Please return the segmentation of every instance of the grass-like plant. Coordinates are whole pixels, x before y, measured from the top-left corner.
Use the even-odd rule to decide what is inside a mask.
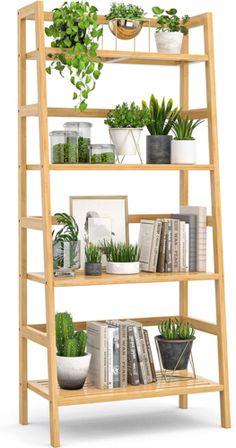
[[[177,319],[175,320],[170,319],[164,321],[158,326],[160,334],[164,340],[188,340],[193,338],[195,333],[195,329],[193,327],[190,323],[185,323]]]
[[[99,246],[91,244],[88,244],[85,248],[85,252],[86,262],[89,263],[101,263],[102,255],[101,249]]]
[[[132,4],[128,3],[130,4],[119,3],[113,2],[110,7],[110,9],[109,13],[105,16],[107,20],[115,19],[120,18],[135,20],[136,19],[143,19],[146,13],[144,11],[142,7]]]
[[[143,99],[142,106],[145,111],[148,109],[149,113],[149,120],[146,125],[151,135],[168,135],[172,128],[178,116],[180,111],[177,107],[173,109],[173,100],[169,99],[166,105],[165,98],[163,98],[161,103],[159,103],[156,97],[152,94],[150,98],[149,107]]]
[[[87,334],[83,330],[77,331],[74,330],[73,322],[71,315],[67,312],[63,312],[61,313],[56,313],[55,317],[56,329],[56,337],[57,355],[60,356],[70,357],[81,356],[85,356],[85,351],[87,339]]]
[[[104,241],[101,245],[101,249],[103,253],[105,253],[108,262],[122,262],[120,263],[138,262],[140,258],[140,249],[138,245],[137,244],[135,245],[123,243],[115,243],[111,240],[112,241],[108,241],[104,240]]]
[[[56,218],[57,222],[59,225],[63,225],[63,227],[55,233],[55,230],[53,230],[52,235],[54,243],[55,242],[61,242],[78,241],[79,228],[74,218],[66,213],[57,213],[54,215]]]
[[[105,124],[112,128],[142,128],[149,123],[150,119],[150,115],[147,107],[141,108],[133,102],[132,102],[130,106],[124,101],[121,105],[117,105],[115,109],[109,111],[104,121]]]
[[[188,30],[185,25],[189,20],[189,16],[185,15],[181,18],[177,16],[177,9],[173,8],[169,10],[165,10],[159,7],[156,6],[152,8],[154,15],[154,16],[157,20],[157,31],[162,32],[181,32],[185,35],[189,34],[188,33]]]
[[[178,116],[176,121],[173,124],[172,129],[174,133],[175,137],[174,139],[177,140],[194,140],[193,136],[192,135],[195,128],[201,124],[204,120],[200,120],[200,119],[196,120],[190,119],[188,116],[184,117]]]

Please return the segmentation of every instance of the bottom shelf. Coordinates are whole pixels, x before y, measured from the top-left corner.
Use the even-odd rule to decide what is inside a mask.
[[[133,386],[129,385],[125,388],[107,389],[99,389],[89,385],[80,390],[63,390],[58,387],[58,402],[59,406],[86,404],[89,403],[104,402],[125,400],[146,398],[176,395],[208,392],[223,391],[223,385],[214,382],[198,376],[196,379],[192,378],[187,380],[183,379],[179,380],[179,379],[172,380],[170,383],[166,383],[161,377],[160,373],[157,371],[157,382],[146,385]],[[48,381],[38,380],[28,382],[28,388],[36,393],[49,400],[49,396]]]

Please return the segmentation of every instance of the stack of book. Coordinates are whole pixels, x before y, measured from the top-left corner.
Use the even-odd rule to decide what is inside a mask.
[[[128,384],[136,385],[143,384],[147,384],[156,381],[156,376],[154,363],[148,333],[139,322],[128,320],[126,321],[107,321],[106,323],[92,322],[87,322],[87,351],[92,354],[88,378],[88,382],[99,388],[109,388],[124,387]]]
[[[206,214],[206,207],[180,206],[180,214],[172,214],[170,219],[146,220],[141,220],[140,226],[139,245],[141,250],[140,261],[140,267],[141,271],[154,272],[206,272],[207,231]]]

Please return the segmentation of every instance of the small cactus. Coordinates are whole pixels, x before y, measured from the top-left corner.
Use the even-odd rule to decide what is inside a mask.
[[[87,341],[87,334],[82,330],[75,333],[75,337],[77,341],[78,345],[78,356],[84,356],[85,352],[86,345]]]
[[[63,356],[64,352],[65,342],[68,338],[69,339],[73,338],[74,332],[74,330],[72,318],[70,314],[66,312],[62,313],[57,313],[55,317],[56,323],[56,338],[57,352],[58,356]]]
[[[68,357],[75,357],[79,356],[78,353],[78,342],[76,338],[70,338],[65,341],[64,352],[63,351],[63,356]]]

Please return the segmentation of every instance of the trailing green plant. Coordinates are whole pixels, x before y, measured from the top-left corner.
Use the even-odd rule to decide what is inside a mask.
[[[107,125],[112,128],[142,128],[149,123],[150,119],[150,115],[147,107],[141,108],[133,102],[132,102],[130,106],[124,101],[121,105],[117,105],[115,109],[109,111],[104,122]]]
[[[149,120],[147,124],[146,123],[147,128],[151,135],[168,135],[172,128],[179,115],[180,111],[177,107],[173,109],[173,100],[169,99],[166,105],[165,98],[163,98],[161,103],[159,103],[156,97],[152,94],[150,98],[149,107],[143,99],[142,106],[145,111],[148,109],[149,113]]]
[[[46,35],[53,38],[50,47],[62,49],[59,53],[49,55],[53,60],[46,70],[49,75],[54,69],[64,78],[65,69],[68,69],[70,76],[70,81],[74,88],[73,98],[76,102],[76,109],[78,106],[81,112],[87,109],[87,100],[90,92],[95,89],[96,82],[100,76],[103,64],[97,56],[98,40],[102,36],[103,30],[97,19],[97,8],[91,5],[86,1],[74,1],[69,4],[66,0],[61,7],[53,10],[52,24],[44,30]]]
[[[63,225],[63,227],[55,233],[54,229],[52,233],[53,241],[57,242],[78,241],[79,228],[74,218],[66,213],[57,213],[54,215],[56,218],[57,222],[59,225]]]
[[[111,241],[104,240],[102,244],[101,243],[101,248],[102,252],[106,255],[108,263],[109,262],[123,262],[127,263],[132,262],[138,262],[140,258],[140,249],[138,245],[137,244],[135,245],[123,243],[114,243],[111,239]]]
[[[195,334],[195,330],[191,324],[189,323],[185,323],[177,319],[176,320],[171,319],[165,320],[158,326],[160,334],[164,340],[186,340],[191,339],[193,338]]]
[[[135,20],[136,19],[140,19],[144,18],[145,14],[146,14],[143,9],[142,7],[132,4],[128,3],[130,4],[119,3],[113,2],[110,7],[110,9],[109,13],[105,16],[107,20],[115,19],[120,18]]]
[[[83,330],[75,331],[74,328],[72,318],[70,314],[66,312],[62,313],[56,313],[55,317],[56,329],[56,337],[57,355],[60,356],[72,357],[79,356],[84,356],[87,340],[87,334]]]
[[[92,244],[88,244],[85,248],[85,254],[86,262],[89,263],[101,263],[102,255],[101,248],[98,246]]]
[[[152,8],[154,15],[154,16],[157,20],[157,31],[162,32],[181,32],[185,35],[189,34],[188,33],[188,30],[185,25],[189,20],[190,17],[187,15],[182,16],[181,18],[177,16],[177,9],[173,8],[169,10],[165,10],[159,7],[156,6]]]
[[[201,124],[204,120],[199,120],[201,119],[195,120],[191,119],[187,116],[184,117],[178,116],[176,121],[173,124],[172,130],[173,130],[175,136],[174,140],[194,140],[193,136],[192,135],[195,128]]]

